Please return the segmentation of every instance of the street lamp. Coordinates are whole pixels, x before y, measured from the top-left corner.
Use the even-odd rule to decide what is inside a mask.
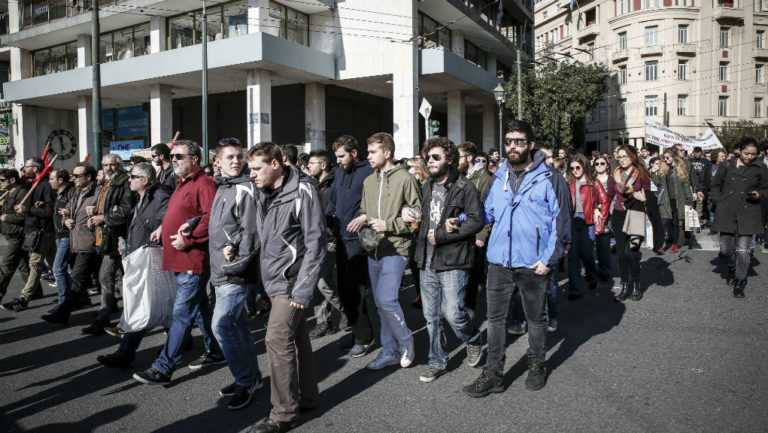
[[[208,36],[207,33],[207,24],[206,1],[203,0],[202,19],[202,74],[202,148],[202,165],[207,165],[209,157],[208,134],[208,66],[207,43]]]
[[[498,106],[499,110],[499,158],[501,159],[503,152],[503,142],[502,138],[503,134],[502,123],[503,109],[503,105],[506,100],[506,93],[504,89],[500,83],[493,89],[494,96]]]
[[[625,139],[629,138],[629,131],[619,131],[618,134],[622,141],[621,140],[621,144],[623,147],[625,143]]]

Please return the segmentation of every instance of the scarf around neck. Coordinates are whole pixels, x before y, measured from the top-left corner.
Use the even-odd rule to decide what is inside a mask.
[[[639,176],[639,171],[632,167],[627,170],[622,170],[622,167],[617,167],[614,172],[614,178],[618,191],[623,195],[627,195],[633,192],[633,185]]]

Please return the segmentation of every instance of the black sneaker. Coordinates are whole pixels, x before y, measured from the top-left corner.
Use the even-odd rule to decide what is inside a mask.
[[[108,368],[116,368],[127,369],[131,366],[131,362],[115,354],[109,354],[107,355],[103,355],[97,356],[97,361],[104,366]]]
[[[526,381],[526,388],[529,390],[534,391],[542,389],[546,383],[546,379],[547,371],[546,364],[542,361],[529,361],[529,370],[528,375]]]
[[[22,297],[18,297],[9,302],[0,305],[0,308],[4,309],[9,311],[18,312],[22,311],[26,309],[28,305],[28,301]]]
[[[232,396],[228,404],[227,409],[234,410],[240,409],[248,405],[251,401],[255,392],[262,387],[262,381],[258,378],[254,383],[249,386],[245,387],[235,384]]]
[[[193,361],[189,364],[189,368],[194,371],[198,370],[204,367],[223,364],[227,362],[224,356],[220,354],[213,354],[207,351],[197,359]]]
[[[478,337],[478,340],[474,343],[466,343],[467,359],[467,364],[471,367],[477,367],[480,362],[482,357],[483,351],[482,339]]]
[[[152,385],[165,385],[170,383],[171,376],[167,375],[152,367],[148,368],[148,369],[138,373],[133,374],[133,378],[138,381],[145,384]]]
[[[474,398],[481,398],[486,396],[491,393],[500,393],[504,391],[503,382],[503,378],[501,375],[493,373],[489,375],[487,367],[482,369],[482,371],[479,377],[472,383],[463,387],[461,391]]]
[[[309,333],[310,339],[315,339],[320,338],[324,336],[329,333],[330,328],[326,322],[321,322],[314,327]]]
[[[446,369],[441,369],[431,365],[428,365],[424,372],[420,375],[419,379],[421,382],[428,383],[433,381],[446,372]]]

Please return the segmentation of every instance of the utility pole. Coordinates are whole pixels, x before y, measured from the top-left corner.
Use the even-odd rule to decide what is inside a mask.
[[[669,126],[669,117],[667,109],[667,94],[668,93],[664,92],[663,107],[663,122],[664,126]]]
[[[207,25],[206,2],[202,0],[203,5],[202,16],[203,21],[202,38],[202,122],[202,165],[207,165],[209,161],[208,130],[208,77],[207,46]]]
[[[522,113],[522,97],[521,74],[521,51],[518,43],[518,47],[516,51],[517,87],[517,95],[518,111],[517,109],[518,114],[517,119],[519,120],[523,120]]]
[[[97,169],[101,168],[102,155],[101,154],[102,148],[101,144],[102,126],[101,120],[102,116],[100,67],[100,51],[99,53],[100,40],[99,5],[98,0],[92,0],[92,49],[91,53],[92,63],[92,112],[93,134],[93,164]]]

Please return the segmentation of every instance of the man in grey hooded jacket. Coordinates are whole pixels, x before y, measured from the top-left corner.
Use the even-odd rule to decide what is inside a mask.
[[[251,430],[256,433],[287,431],[298,424],[301,410],[317,407],[318,389],[309,333],[306,323],[306,312],[319,277],[326,250],[326,226],[322,200],[310,179],[295,168],[284,166],[280,148],[273,142],[260,142],[248,151],[248,163],[250,175],[257,187],[255,224],[259,239],[258,245],[261,275],[265,291],[272,303],[265,343],[270,363],[271,395],[272,408],[270,416]]]

